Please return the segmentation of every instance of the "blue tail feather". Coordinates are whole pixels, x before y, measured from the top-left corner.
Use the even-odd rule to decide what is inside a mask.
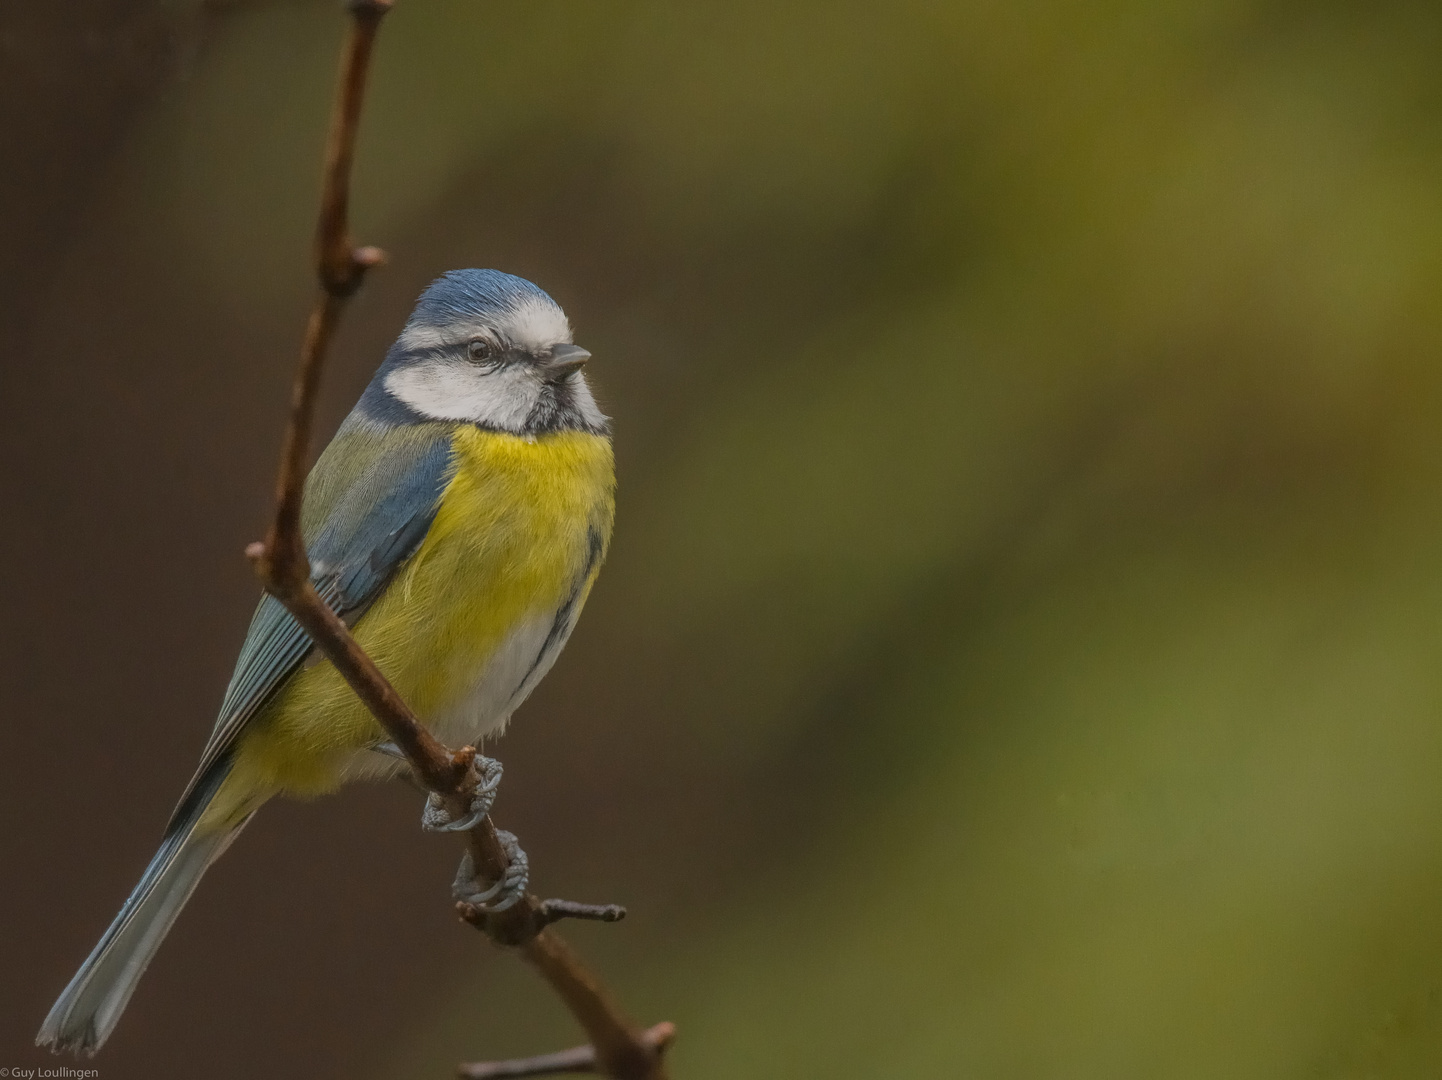
[[[155,952],[207,868],[248,821],[248,816],[229,828],[214,832],[196,833],[195,825],[230,771],[229,760],[221,760],[207,772],[184,813],[172,823],[160,847],[118,915],[49,1012],[37,1036],[36,1044],[58,1051],[94,1054],[109,1036]]]

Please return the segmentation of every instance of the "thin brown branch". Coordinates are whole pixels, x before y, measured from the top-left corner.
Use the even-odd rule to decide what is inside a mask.
[[[665,1080],[666,1075],[660,1053],[641,1038],[645,1034],[626,1016],[603,985],[562,938],[546,926],[551,921],[541,901],[529,893],[507,911],[491,915],[465,904],[458,905],[461,917],[501,945],[518,947],[522,955],[538,970],[570,1010],[585,1031],[605,1074],[623,1080]],[[488,817],[468,834],[471,855],[479,876],[488,884],[501,879],[507,865],[505,852]]]
[[[392,5],[392,0],[348,0],[353,22],[345,47],[325,156],[324,183],[316,240],[316,255],[323,287],[333,295],[350,296],[360,287],[366,271],[384,258],[376,248],[356,248],[349,233],[349,182],[371,55],[380,23]]]
[[[313,587],[301,527],[301,513],[315,402],[324,360],[341,313],[369,270],[385,260],[378,248],[354,246],[349,227],[349,185],[357,131],[372,50],[381,19],[391,7],[391,0],[350,0],[351,26],[344,49],[326,152],[315,252],[319,289],[307,326],[293,388],[276,487],[276,510],[265,540],[246,549],[266,590],[282,602],[361,699],[409,762],[420,782],[443,798],[456,816],[464,814],[477,779],[473,747],[452,752],[431,735]],[[464,906],[463,916],[499,944],[517,947],[566,1003],[590,1039],[591,1069],[621,1080],[666,1080],[660,1054],[674,1029],[665,1024],[643,1032],[625,1017],[597,978],[546,924],[584,908],[574,904],[562,915],[527,893],[518,904],[500,914],[486,914]],[[477,873],[493,882],[502,879],[509,859],[488,817],[466,835]],[[652,1036],[665,1028],[664,1041]]]
[[[589,1044],[562,1051],[528,1058],[462,1065],[456,1074],[463,1080],[512,1080],[516,1078],[563,1074],[594,1074],[599,1070],[595,1050]],[[675,1025],[664,1021],[642,1033],[641,1038],[658,1055],[664,1052],[675,1037]]]
[[[543,929],[520,947],[522,953],[542,974],[565,1003],[586,1032],[595,1051],[599,1071],[618,1080],[665,1080],[666,1074],[660,1049],[644,1041],[642,1031],[626,1018],[607,990],[561,936],[549,929]]]
[[[300,513],[316,393],[326,352],[345,303],[358,289],[367,271],[385,260],[382,251],[372,247],[357,248],[352,241],[348,219],[350,174],[371,55],[380,22],[391,6],[390,0],[351,0],[352,19],[343,54],[325,154],[320,211],[314,244],[321,290],[308,321],[299,364],[292,391],[290,417],[283,445],[276,494],[276,515],[261,551],[255,555],[258,570],[268,589],[275,583],[297,591],[310,576],[301,536]]]

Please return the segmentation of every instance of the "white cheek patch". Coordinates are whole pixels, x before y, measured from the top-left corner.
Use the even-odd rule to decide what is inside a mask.
[[[390,373],[385,380],[385,389],[415,411],[430,419],[469,422],[506,431],[521,431],[540,395],[541,386],[535,374],[518,364],[489,374],[464,361],[438,359],[407,366]]]

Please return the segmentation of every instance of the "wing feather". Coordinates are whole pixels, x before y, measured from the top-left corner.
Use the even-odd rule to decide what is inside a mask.
[[[353,625],[381,593],[397,570],[421,545],[435,516],[441,496],[454,471],[451,450],[452,425],[428,424],[376,433],[348,421],[318,461],[307,482],[304,528],[313,583],[324,602]],[[208,772],[226,759],[243,730],[280,687],[304,663],[313,646],[307,634],[279,602],[267,594],[258,605],[199,766],[172,818],[172,826],[184,819]]]

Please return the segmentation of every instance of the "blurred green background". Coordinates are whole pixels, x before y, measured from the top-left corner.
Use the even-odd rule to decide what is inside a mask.
[[[677,1021],[676,1078],[1421,1078],[1442,1074],[1442,21],[1435,5],[1229,2],[578,3],[400,0],[382,32],[357,168],[356,233],[392,253],[349,314],[326,386],[326,433],[348,409],[426,281],[452,266],[496,266],[534,279],[568,310],[615,428],[622,490],[613,554],[568,653],[496,749],[508,770],[496,817],[523,837],[540,893],[629,905],[627,923],[568,930],[642,1021]],[[51,1064],[28,1045],[44,1011],[133,884],[204,740],[255,593],[239,550],[261,529],[290,368],[309,296],[308,239],[342,17],[333,3],[77,2],[4,15],[6,173],[5,537],[4,712],[3,1065]],[[206,880],[98,1063],[102,1077],[441,1077],[460,1061],[538,1052],[578,1041],[566,1013],[520,964],[451,925],[446,892],[455,847],[420,835],[414,793],[370,788],[311,805],[272,806]]]

